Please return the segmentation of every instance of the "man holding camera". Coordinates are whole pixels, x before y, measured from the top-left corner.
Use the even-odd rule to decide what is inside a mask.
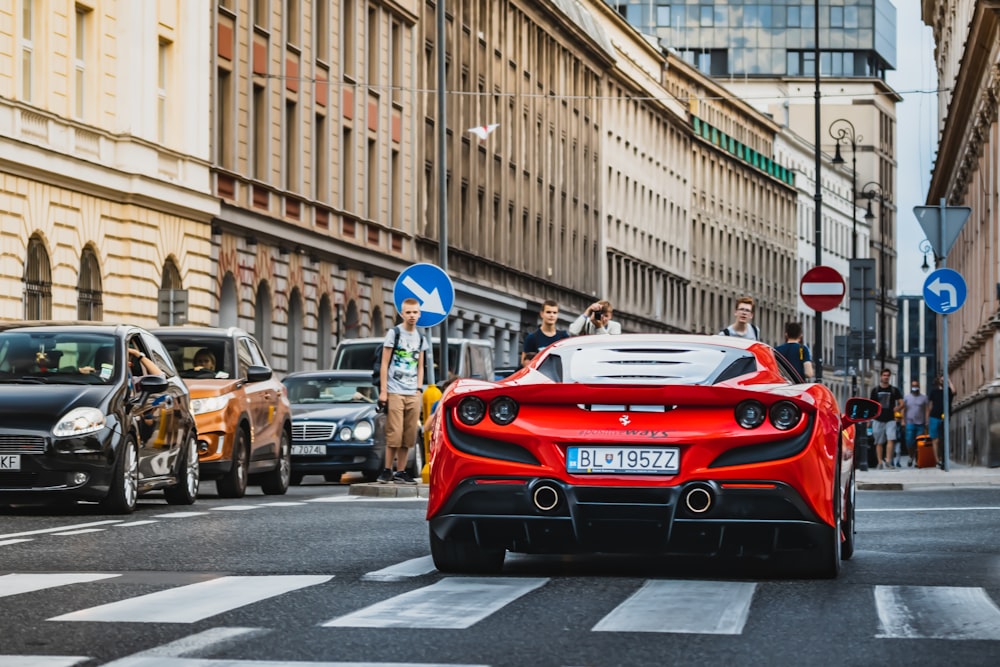
[[[612,320],[613,310],[611,303],[606,300],[600,300],[593,304],[570,325],[569,332],[572,336],[580,335],[603,334],[617,335],[622,333],[621,324]]]

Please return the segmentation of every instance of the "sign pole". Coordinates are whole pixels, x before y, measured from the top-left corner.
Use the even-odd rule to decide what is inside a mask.
[[[943,377],[942,399],[944,404],[943,437],[943,471],[950,472],[950,421],[949,408],[951,399],[948,369],[948,314],[942,314],[942,343]],[[946,201],[943,196],[939,202],[940,211],[939,240],[939,247],[944,249],[944,224],[946,213]],[[946,255],[942,254],[941,262],[943,269],[946,265]]]

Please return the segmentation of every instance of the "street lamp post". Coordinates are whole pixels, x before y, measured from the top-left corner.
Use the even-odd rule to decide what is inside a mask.
[[[857,146],[863,140],[862,136],[857,134],[854,125],[847,119],[837,119],[832,122],[829,128],[829,134],[836,142],[835,153],[831,163],[842,166],[845,162],[841,153],[841,142],[850,143],[852,159],[851,205],[852,231],[852,240],[851,259],[857,259],[858,247],[858,241],[856,207],[858,196],[856,183],[857,179]],[[851,391],[854,396],[858,395],[858,381],[857,377],[858,369],[856,369],[851,381]],[[859,367],[864,363],[865,327],[862,325],[862,358],[858,360]]]
[[[868,199],[865,218],[870,223],[875,217],[872,208],[872,200],[878,199],[879,205],[879,226],[878,247],[879,259],[878,263],[879,273],[879,299],[878,308],[879,312],[878,323],[879,349],[880,368],[885,368],[887,354],[885,313],[886,291],[885,242],[884,190],[880,184],[874,181],[870,181],[862,187],[861,197]]]

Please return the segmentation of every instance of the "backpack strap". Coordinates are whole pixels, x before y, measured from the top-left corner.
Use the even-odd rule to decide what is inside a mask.
[[[722,335],[729,336],[731,335],[729,329],[727,325],[721,332]]]
[[[757,341],[761,341],[759,328],[755,324],[751,323],[752,330],[754,331],[754,334]]]

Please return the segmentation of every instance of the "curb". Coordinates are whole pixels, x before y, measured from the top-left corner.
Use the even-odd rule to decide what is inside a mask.
[[[369,483],[355,483],[350,485],[348,494],[354,496],[375,497],[418,498],[427,498],[429,494],[429,486],[425,484],[409,485],[373,482]]]

